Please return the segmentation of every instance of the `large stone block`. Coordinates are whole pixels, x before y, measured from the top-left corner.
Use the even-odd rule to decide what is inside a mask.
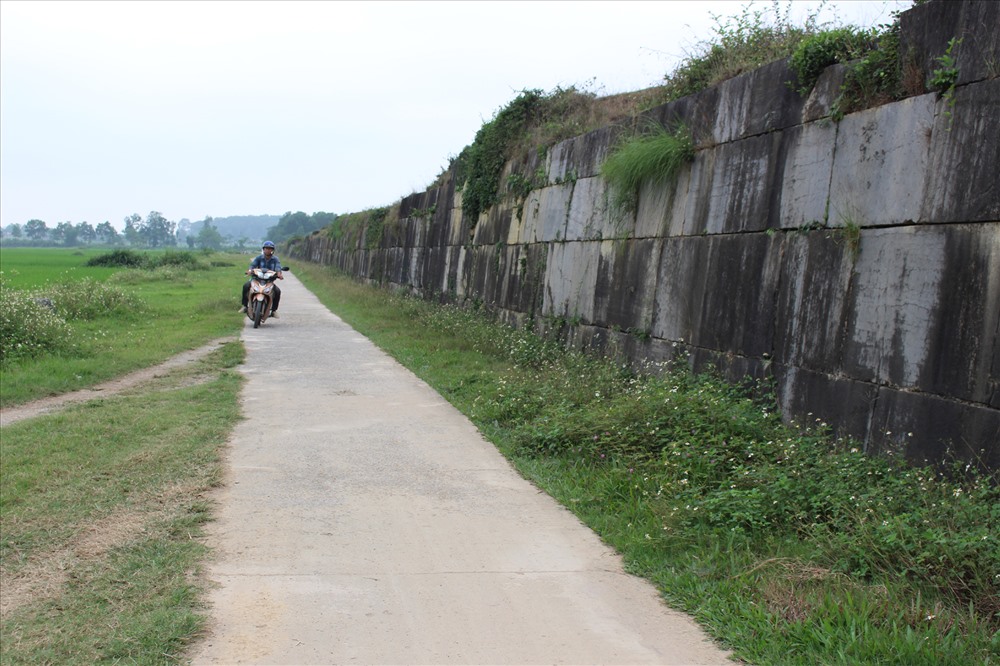
[[[707,256],[705,296],[702,306],[702,327],[689,341],[697,346],[748,357],[761,358],[771,354],[773,347],[777,286],[780,274],[780,240],[763,234],[746,234],[737,236],[709,237],[710,247]]]
[[[407,283],[414,288],[422,289],[427,287],[427,278],[424,273],[427,262],[426,256],[429,248],[423,247],[408,248],[406,259],[408,263],[407,272]]]
[[[652,333],[654,337],[674,342],[690,341],[696,337],[702,326],[703,311],[702,304],[706,297],[710,244],[706,237],[683,237],[667,239],[663,244],[658,272]]]
[[[863,443],[868,439],[871,417],[878,393],[876,385],[826,373],[775,363],[774,369],[778,402],[781,412],[801,425],[819,428],[828,426],[834,435],[840,437],[852,437]]]
[[[930,152],[930,160],[923,189],[923,218],[935,222],[1000,221],[1000,139],[1000,77],[992,80],[961,87],[956,90],[954,107],[950,107],[945,99],[939,99]]]
[[[640,119],[649,121],[670,129],[683,125],[691,132],[694,145],[700,149],[717,144],[713,133],[714,121],[719,112],[718,107],[720,94],[718,85],[653,108],[640,115]]]
[[[940,274],[927,334],[927,354],[916,383],[921,390],[1000,408],[1000,223],[985,225],[951,225],[918,234],[942,246],[942,260],[936,267],[922,267],[922,272],[935,272]]]
[[[536,243],[541,238],[542,232],[541,204],[542,190],[538,189],[529,192],[517,216],[512,219],[512,223],[509,230],[507,242],[511,244]]]
[[[834,144],[837,132],[834,125],[827,121],[820,121],[782,131],[779,157],[776,161],[780,175],[780,210],[777,223],[782,228],[797,228],[816,222],[825,223],[834,154]]]
[[[909,460],[919,464],[945,462],[951,456],[984,469],[1000,470],[1000,410],[964,403],[947,398],[883,387],[879,392],[873,416],[868,450],[873,453],[903,452]]]
[[[459,246],[468,242],[470,234],[470,229],[464,222],[464,218],[461,207],[456,207],[447,211],[447,218],[445,224],[446,233],[443,236],[442,240],[445,245],[454,246]]]
[[[497,302],[501,307],[513,312],[520,312],[527,315],[533,314],[540,309],[544,283],[546,247],[541,244],[508,246],[501,248],[499,264],[499,291]]]
[[[939,58],[945,54],[951,40],[962,40],[952,50],[951,56],[955,57],[959,84],[996,77],[1000,53],[1000,5],[994,0],[965,0],[961,2],[943,0],[919,4],[900,15],[900,50],[921,73],[924,81],[929,81],[935,70],[942,67]]]
[[[842,64],[836,64],[828,67],[823,70],[806,99],[802,111],[802,123],[808,123],[825,118],[831,115],[833,108],[839,97],[846,77],[847,67]]]
[[[796,77],[788,67],[787,58],[770,63],[752,71],[720,83],[716,117],[713,130],[715,143],[724,143],[793,126],[800,122],[803,100],[788,83]]]
[[[636,214],[634,237],[645,238],[684,235],[693,231],[685,227],[688,192],[692,175],[692,167],[685,167],[675,177],[668,180],[645,183],[640,190]]]
[[[652,331],[654,336],[673,341],[684,341],[696,346],[748,357],[764,358],[770,355],[773,347],[776,292],[780,271],[780,244],[763,234],[741,236],[666,239],[662,250]]]
[[[525,202],[521,232],[522,238],[518,239],[518,243],[546,242],[559,241],[566,239],[566,226],[574,187],[572,182],[531,191]]]
[[[861,234],[861,244],[852,285],[843,364],[848,375],[864,380],[910,388],[917,388],[931,349],[931,334],[936,325],[943,277],[945,246],[942,230],[932,227],[902,227],[867,230]]]
[[[719,147],[698,150],[686,176],[688,180],[686,203],[682,219],[676,215],[672,216],[670,223],[671,235],[679,236],[684,235],[699,235],[705,233],[709,211],[710,199],[709,195],[712,186],[716,160],[720,152]]]
[[[550,183],[561,183],[598,176],[603,162],[621,130],[620,126],[610,125],[574,138],[563,141],[550,148],[547,153],[546,170]]]
[[[847,303],[853,269],[852,253],[838,237],[827,231],[814,231],[807,234],[793,234],[786,238],[782,252],[780,286],[777,299],[774,357],[779,363],[798,366],[836,375],[840,367]]]
[[[749,231],[760,231],[768,228],[773,203],[771,194],[777,174],[777,157],[781,133],[771,133],[725,144],[710,150],[716,153],[710,183],[701,180],[698,184],[702,188],[699,196],[707,196],[708,206],[703,229],[710,234]]]
[[[508,238],[508,232],[512,222],[514,204],[510,198],[506,199],[491,207],[480,217],[479,221],[472,234],[472,242],[476,245],[493,245],[499,242],[506,242]]]
[[[929,161],[929,152],[935,113],[935,95],[924,95],[848,115],[839,123],[830,191],[828,223],[831,227],[849,225],[868,226],[909,223],[919,220]]]
[[[601,242],[575,242],[553,243],[548,245],[549,250],[546,262],[543,314],[558,317],[579,318],[587,322],[592,322],[594,317],[594,292],[597,279],[601,248]]]
[[[571,197],[565,235],[567,241],[587,240],[598,240],[619,236],[616,226],[610,200],[612,194],[603,178],[584,178],[576,181]]]
[[[610,327],[618,327],[625,330],[631,329],[638,334],[651,332],[657,273],[663,240],[658,239],[607,241],[602,244],[594,296],[594,321]]]

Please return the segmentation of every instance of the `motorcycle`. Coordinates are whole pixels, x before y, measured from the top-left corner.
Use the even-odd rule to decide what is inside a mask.
[[[259,268],[254,268],[251,272],[251,277],[248,298],[247,317],[253,321],[253,327],[257,328],[269,318],[272,308],[272,299],[278,272]]]

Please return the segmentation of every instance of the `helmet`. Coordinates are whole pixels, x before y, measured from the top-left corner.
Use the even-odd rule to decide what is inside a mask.
[[[272,241],[268,240],[263,243],[262,248],[269,248],[274,249],[275,245]]]

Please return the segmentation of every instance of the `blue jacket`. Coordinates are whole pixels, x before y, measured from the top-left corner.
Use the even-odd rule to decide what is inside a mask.
[[[249,265],[249,269],[260,268],[266,270],[270,270],[280,272],[282,269],[281,263],[277,256],[273,253],[270,259],[266,259],[263,253],[255,258]]]

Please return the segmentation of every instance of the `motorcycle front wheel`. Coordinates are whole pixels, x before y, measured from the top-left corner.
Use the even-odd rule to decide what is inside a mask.
[[[258,300],[254,302],[253,319],[254,323],[253,327],[257,329],[260,325],[263,314],[264,307],[263,302]]]

